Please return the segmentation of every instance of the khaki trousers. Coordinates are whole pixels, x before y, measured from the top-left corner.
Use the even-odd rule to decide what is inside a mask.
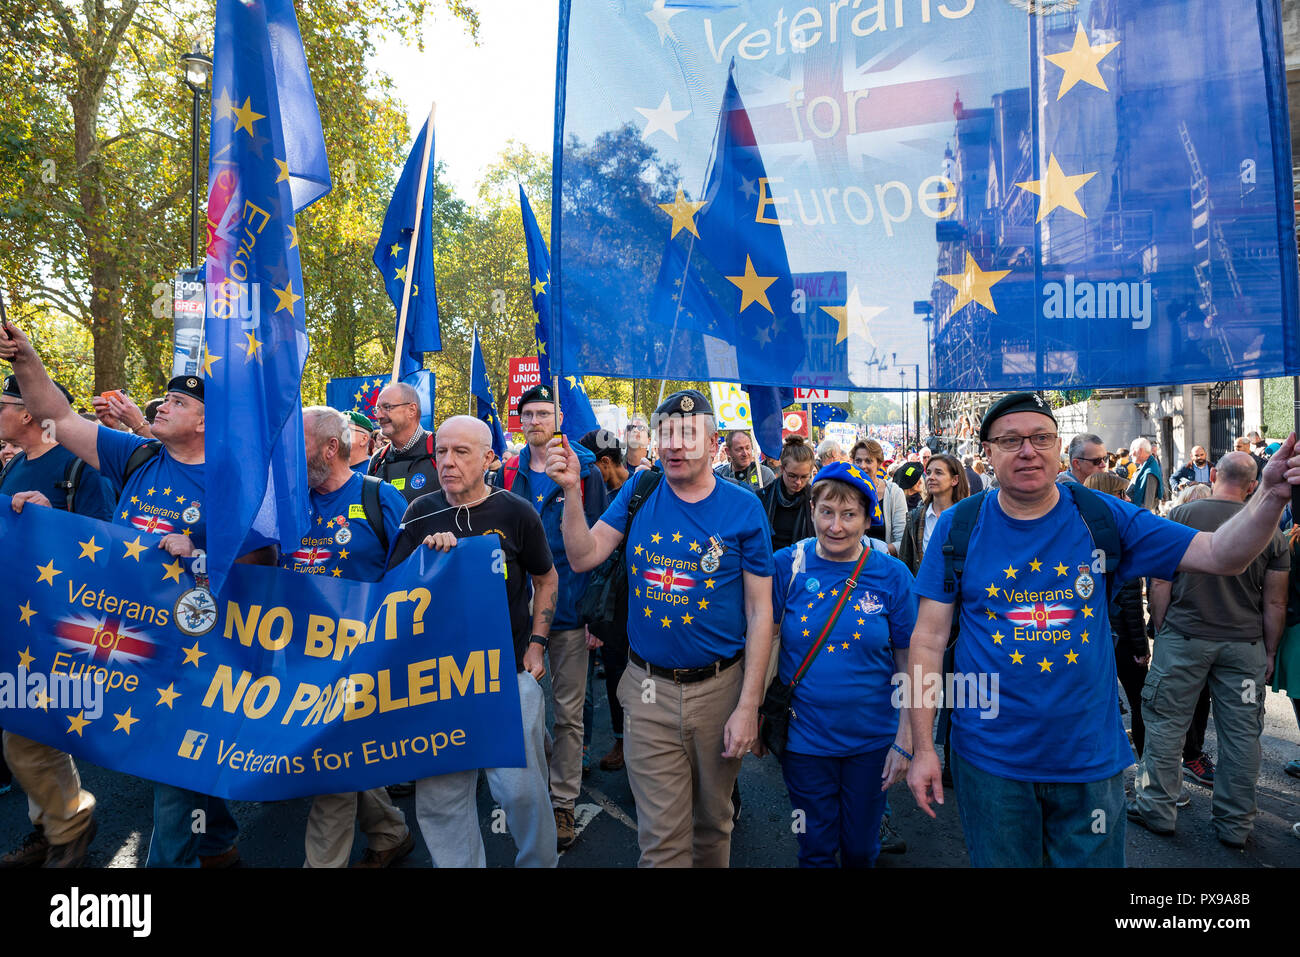
[[[3,749],[5,758],[15,778],[28,797],[29,817],[34,827],[40,828],[52,845],[63,845],[78,839],[89,825],[96,802],[93,795],[82,788],[78,771],[70,754],[4,730]]]
[[[315,796],[309,815],[306,831],[306,868],[345,868],[349,865],[354,837],[354,824],[359,821],[362,830],[367,836],[370,848],[377,852],[388,850],[403,842],[408,832],[403,812],[394,805],[385,788],[381,787],[365,791]]]
[[[743,658],[716,677],[685,685],[652,676],[630,659],[617,693],[624,710],[624,753],[629,781],[636,805],[641,867],[728,867],[733,824],[731,794],[741,767],[741,759],[724,759],[723,728],[738,704],[744,673]]]
[[[585,700],[589,650],[586,646],[585,627],[552,632],[548,642],[549,669],[554,703],[553,748],[550,761],[549,782],[552,807],[572,810],[581,788],[582,774],[583,709]]]

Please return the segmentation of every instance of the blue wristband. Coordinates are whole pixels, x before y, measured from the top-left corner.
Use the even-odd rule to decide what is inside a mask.
[[[914,756],[903,749],[895,743],[896,744],[891,744],[891,748],[896,751],[910,761]]]

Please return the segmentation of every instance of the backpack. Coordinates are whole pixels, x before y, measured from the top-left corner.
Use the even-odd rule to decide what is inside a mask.
[[[1103,552],[1108,608],[1117,587],[1114,578],[1122,557],[1122,543],[1114,515],[1101,499],[1101,494],[1080,485],[1071,483],[1058,485],[1061,494],[1071,494],[1096,548]],[[966,498],[952,506],[953,517],[948,536],[942,547],[944,559],[944,593],[954,596],[953,626],[956,630],[961,599],[960,583],[971,534],[988,492],[986,491]]]
[[[383,553],[387,555],[389,548],[389,541],[380,501],[380,488],[383,483],[381,479],[370,475],[364,475],[361,500],[365,519],[376,536]]]
[[[131,476],[148,462],[159,455],[162,450],[162,442],[156,439],[148,441],[134,449],[128,458],[123,471],[122,482],[122,487],[125,488]]]
[[[626,543],[636,513],[664,476],[657,469],[643,473],[638,473],[628,481],[635,482],[629,503],[626,529],[623,539],[606,560],[591,573],[586,587],[579,601],[577,610],[580,617],[591,629],[592,633],[605,640],[604,635],[619,634],[619,625],[626,632],[628,577],[625,559]]]
[[[55,487],[65,490],[65,510],[71,513],[75,511],[75,499],[85,467],[85,463],[82,459],[73,457],[65,469],[63,480],[55,483]],[[0,470],[0,484],[20,459],[26,459],[25,453],[20,453],[11,459],[9,463]]]

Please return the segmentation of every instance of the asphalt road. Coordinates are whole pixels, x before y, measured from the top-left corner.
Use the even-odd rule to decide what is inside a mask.
[[[1216,841],[1210,818],[1210,792],[1191,783],[1192,804],[1180,812],[1175,836],[1161,838],[1131,824],[1127,832],[1127,858],[1129,867],[1294,867],[1300,864],[1300,842],[1291,833],[1292,824],[1300,820],[1300,782],[1283,774],[1282,765],[1300,755],[1300,733],[1290,702],[1279,694],[1268,697],[1258,798],[1261,811],[1246,851],[1229,850]],[[796,839],[792,831],[791,807],[775,760],[746,758],[741,775],[743,813],[733,837],[733,867],[793,867],[796,862]],[[637,859],[634,804],[625,773],[595,770],[586,778],[578,802],[579,840],[559,859],[562,867],[634,867]],[[151,824],[152,788],[148,782],[82,763],[83,784],[98,798],[99,831],[87,861],[91,867],[137,867],[144,862]],[[894,825],[909,846],[904,855],[881,855],[880,867],[962,867],[968,865],[954,795],[939,812],[937,821],[926,818],[901,782],[890,791]],[[240,845],[244,866],[297,867],[303,863],[303,836],[310,800],[305,798],[272,803],[232,802],[232,811],[241,828]],[[515,849],[509,835],[492,833],[489,826],[494,803],[480,775],[480,817],[489,867],[511,866]],[[0,798],[0,847],[13,848],[29,829],[24,796],[17,787]],[[613,743],[602,681],[597,681],[594,756],[603,755]],[[431,861],[416,827],[416,849],[399,867],[428,867]],[[397,802],[414,826],[414,798],[406,797]],[[1206,744],[1210,755],[1217,753],[1213,719]],[[352,855],[359,859],[364,848],[364,836],[359,834]]]

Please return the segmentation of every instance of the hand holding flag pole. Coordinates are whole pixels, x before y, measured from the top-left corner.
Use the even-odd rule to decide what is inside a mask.
[[[431,104],[427,127],[428,133],[425,138],[415,213],[415,228],[412,233],[407,259],[395,346],[392,379],[394,383],[400,381],[400,366],[416,259],[416,255],[419,238],[421,218],[423,214],[424,190],[423,186],[429,173],[430,156],[433,142],[434,119],[436,110],[436,101]]]

